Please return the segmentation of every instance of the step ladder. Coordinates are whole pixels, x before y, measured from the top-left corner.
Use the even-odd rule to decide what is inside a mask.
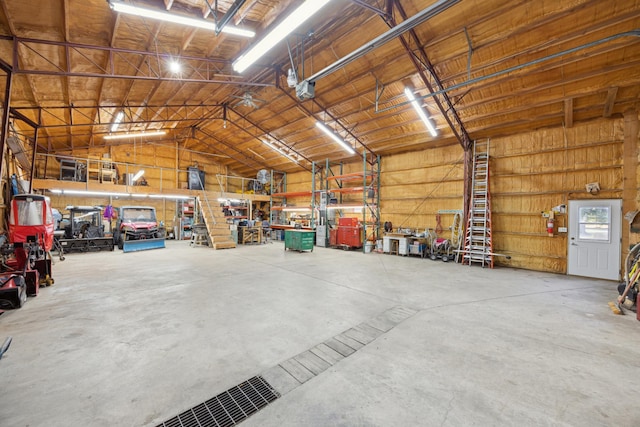
[[[493,268],[494,264],[494,259],[491,220],[491,210],[489,184],[489,156],[490,140],[474,141],[473,152],[473,164],[471,193],[469,211],[464,246],[462,253],[462,263],[470,265],[476,263]]]
[[[197,223],[192,225],[192,231],[190,243],[190,246],[210,246],[209,242],[208,231],[206,224],[202,223]]]

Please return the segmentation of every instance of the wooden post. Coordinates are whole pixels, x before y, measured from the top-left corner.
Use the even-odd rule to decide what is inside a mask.
[[[623,215],[627,213],[638,209],[638,182],[637,178],[638,170],[638,155],[639,127],[638,112],[634,109],[630,109],[624,112],[624,135],[623,158]],[[628,253],[630,245],[638,242],[630,239],[629,224],[623,220],[622,241],[622,259],[624,260]]]

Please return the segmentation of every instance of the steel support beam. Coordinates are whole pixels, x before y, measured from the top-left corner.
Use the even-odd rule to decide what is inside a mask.
[[[6,72],[5,85],[5,91],[2,109],[2,134],[0,138],[0,179],[1,181],[8,171],[5,171],[5,159],[6,141],[9,133],[10,101],[13,79],[13,74],[11,69],[6,69],[3,65],[2,69]],[[9,202],[5,200],[5,204]]]
[[[13,54],[11,68],[15,74],[110,78],[117,78],[137,80],[172,81],[199,83],[211,83],[225,85],[235,85],[259,87],[269,87],[275,84],[240,80],[228,73],[224,73],[223,69],[231,70],[231,61],[182,55],[178,56],[163,53],[111,47],[90,45],[68,42],[16,37],[1,35],[0,40],[13,41]],[[170,60],[179,60],[191,78],[174,77],[166,65]],[[28,63],[19,60],[19,52],[30,51],[36,60]],[[109,66],[100,65],[93,58],[99,53],[108,59]],[[119,63],[128,70],[133,68],[133,72],[118,72],[115,63]],[[48,45],[64,49],[64,54],[60,54],[59,50],[47,48]],[[52,55],[46,56],[50,50]],[[143,65],[137,67],[135,63]]]
[[[248,123],[262,133],[263,137],[265,135],[275,140],[280,144],[285,147],[289,150],[294,153],[300,158],[305,160],[312,165],[313,161],[309,159],[294,149],[290,146],[282,142],[281,140],[262,128],[256,123],[252,122],[251,120],[229,107],[228,110],[232,112]],[[246,133],[254,138],[258,139],[259,137],[250,133],[244,126],[237,126],[241,129]],[[307,166],[303,166],[298,163],[299,166],[309,171],[312,171]]]
[[[223,104],[172,104],[168,105],[135,105],[115,106],[83,106],[69,105],[42,107],[19,107],[11,108],[12,114],[34,127],[46,128],[56,128],[98,126],[111,126],[115,113],[120,110],[127,110],[126,121],[120,122],[121,126],[136,124],[178,122],[192,122],[210,119],[213,115]],[[24,113],[29,113],[54,120],[60,123],[48,125],[43,123],[40,118],[37,124]],[[101,116],[111,117],[109,121],[100,121]],[[155,120],[155,116],[162,116]],[[72,120],[75,114],[76,120]]]
[[[433,97],[438,109],[451,129],[454,135],[464,150],[463,206],[464,224],[466,224],[470,205],[473,162],[471,150],[472,142],[467,131],[447,93],[442,91],[438,96]],[[428,57],[415,30],[412,28],[407,32],[407,36],[417,48],[412,51],[410,43],[403,35],[398,38],[419,74],[422,81],[431,93],[443,90],[443,85]],[[393,0],[393,5],[404,21],[408,18],[406,12],[398,0]],[[391,12],[388,18],[382,17],[391,28],[397,25]]]
[[[351,0],[352,2],[377,14],[381,16],[384,16],[388,13],[383,10],[377,8],[368,4],[363,0]]]
[[[400,36],[399,40],[403,46],[419,74],[423,82],[431,93],[442,90],[444,87],[425,51],[421,48],[422,44],[417,34],[414,29],[410,29],[407,33],[407,35],[417,48],[412,51],[410,42],[404,36]],[[471,149],[471,140],[447,93],[442,93],[434,98],[438,109],[445,119],[464,150]],[[403,20],[407,20],[407,15],[403,7],[398,0],[394,0],[394,5]],[[397,26],[395,20],[392,16],[384,21],[391,27]]]
[[[342,130],[344,132],[357,143],[361,145],[365,150],[374,160],[367,160],[368,164],[372,164],[377,156],[377,154],[366,145],[361,140],[342,124],[342,123],[314,98],[310,100],[325,114],[339,126]],[[302,103],[300,103],[298,99],[279,85],[277,87],[287,96],[309,117],[317,120],[315,113],[311,111]]]
[[[33,182],[35,177],[36,161],[37,150],[38,134],[38,130],[37,126],[34,130],[34,136],[31,166],[29,184],[29,192],[30,194],[33,190]]]
[[[197,131],[216,142],[222,144],[239,154],[242,158],[237,158],[233,156],[229,155],[231,158],[257,171],[261,169],[271,169],[262,163],[254,160],[246,156],[243,152],[239,150],[231,144],[225,142],[219,139],[212,134],[198,127],[192,127]]]

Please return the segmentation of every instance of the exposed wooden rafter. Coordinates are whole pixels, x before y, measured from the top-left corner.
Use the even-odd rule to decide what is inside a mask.
[[[618,87],[613,87],[608,89],[604,107],[603,116],[606,118],[611,117],[615,103],[618,90]]]
[[[565,127],[569,128],[573,127],[574,122],[573,107],[573,98],[569,98],[564,101],[564,114],[565,116],[564,121]]]

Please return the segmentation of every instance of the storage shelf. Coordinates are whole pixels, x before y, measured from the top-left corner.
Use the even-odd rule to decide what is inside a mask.
[[[351,181],[352,180],[361,180],[365,178],[369,179],[374,177],[374,174],[373,174],[369,172],[354,172],[356,173],[352,173],[340,175],[336,175],[328,177],[327,178],[328,181],[333,180]]]
[[[194,202],[191,200],[176,200],[176,214],[179,220],[180,224],[178,226],[178,234],[177,238],[181,240],[188,240],[191,236],[193,224],[196,215]]]
[[[298,197],[311,196],[313,192],[309,191],[302,191],[300,192],[293,192],[273,193],[270,195],[273,197]]]
[[[311,212],[312,209],[311,206],[272,206],[272,210],[285,211],[289,211],[296,212],[294,211],[307,212]]]
[[[331,204],[327,205],[327,208],[330,209],[336,210],[347,209],[360,208],[362,209],[367,208],[371,208],[375,209],[377,205],[373,204],[369,204],[369,203],[365,205],[359,204]]]
[[[334,188],[327,190],[328,192],[335,193],[339,193],[343,194],[348,193],[362,193],[369,190],[371,188],[367,187],[345,187],[341,188]]]

